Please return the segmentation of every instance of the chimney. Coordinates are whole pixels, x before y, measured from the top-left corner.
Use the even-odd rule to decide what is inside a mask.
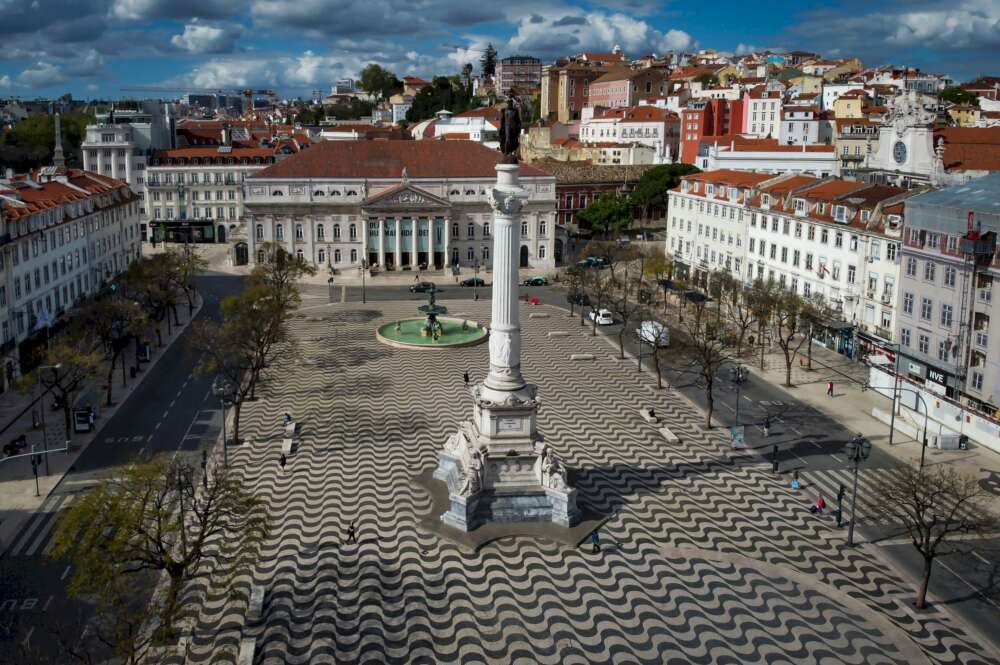
[[[221,131],[221,145],[226,146],[230,145],[230,134],[228,125],[223,125]]]
[[[53,165],[57,167],[65,167],[65,162],[63,152],[61,136],[60,116],[57,111],[54,116],[54,142]]]

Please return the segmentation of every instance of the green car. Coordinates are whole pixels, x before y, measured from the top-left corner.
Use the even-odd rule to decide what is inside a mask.
[[[485,281],[482,278],[475,277],[469,278],[460,282],[461,287],[485,287],[486,285]]]
[[[544,286],[548,284],[547,278],[540,276],[533,276],[523,281],[522,286]]]
[[[607,266],[607,262],[603,258],[592,256],[588,256],[577,263],[577,266],[581,268],[593,268],[602,269]]]

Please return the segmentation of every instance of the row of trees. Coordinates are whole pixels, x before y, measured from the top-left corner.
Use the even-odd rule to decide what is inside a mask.
[[[649,218],[658,210],[665,210],[667,205],[669,190],[677,186],[682,176],[698,172],[698,168],[689,164],[676,163],[657,166],[645,172],[639,180],[630,194],[608,193],[599,197],[577,213],[577,218],[583,226],[602,233],[604,238],[628,227],[637,215],[642,221]]]
[[[51,164],[54,145],[54,116],[48,114],[31,116],[2,131],[0,143],[0,164],[20,172]],[[95,116],[88,113],[73,112],[60,114],[61,129],[63,140],[63,145],[67,166],[82,167],[82,154],[80,146],[85,136],[86,125],[95,123]]]
[[[74,564],[69,593],[97,601],[92,636],[123,663],[146,663],[152,646],[174,640],[184,585],[198,578],[210,578],[214,584],[231,584],[236,576],[251,570],[270,531],[265,502],[223,464],[208,465],[204,456],[200,468],[186,458],[163,456],[135,463],[101,482],[60,519],[54,538],[53,557],[71,559]],[[297,353],[287,326],[300,301],[298,280],[316,269],[276,244],[266,243],[260,247],[266,259],[255,267],[241,292],[221,301],[221,322],[195,321],[190,344],[202,359],[195,372],[215,376],[225,387],[226,401],[233,406],[233,438],[238,442],[241,409],[264,385],[268,369],[280,355],[286,361]],[[141,295],[145,313],[168,320],[185,294],[183,272],[177,265],[181,257],[147,259],[130,271],[126,283],[132,296]],[[82,661],[93,656],[93,644],[68,648]],[[158,587],[150,600],[141,590]]]

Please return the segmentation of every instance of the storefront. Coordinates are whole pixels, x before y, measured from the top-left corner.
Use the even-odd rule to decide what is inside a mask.
[[[816,343],[826,348],[834,351],[849,358],[854,358],[855,346],[855,331],[854,326],[843,320],[827,318],[819,321],[813,330],[813,338]]]
[[[870,355],[880,355],[889,358],[890,362],[895,362],[895,345],[884,339],[862,331],[858,329],[856,337],[856,343],[858,352],[862,361]]]

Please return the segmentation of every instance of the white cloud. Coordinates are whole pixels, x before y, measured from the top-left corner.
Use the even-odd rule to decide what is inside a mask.
[[[41,62],[37,62],[24,70],[18,75],[16,80],[19,85],[31,88],[44,88],[62,83],[66,80],[60,68],[50,63]]]
[[[9,75],[0,76],[0,88],[10,88],[12,85],[12,81]]]
[[[171,44],[181,50],[194,54],[225,53],[233,51],[237,40],[242,34],[243,30],[242,26],[233,24],[219,24],[199,23],[196,18],[194,21],[185,25],[183,33],[172,36]]]
[[[125,21],[135,21],[162,18],[189,20],[194,17],[215,18],[234,16],[244,12],[247,4],[246,0],[113,0],[109,9],[109,14],[112,18]]]
[[[952,4],[946,4],[939,9],[924,11],[908,11],[895,16],[875,14],[890,30],[886,41],[901,46],[916,46],[950,48],[961,48],[981,46],[1000,45],[1000,4],[994,0],[967,0]]]
[[[665,51],[684,51],[690,49],[695,42],[691,35],[681,30],[671,29],[664,36],[661,48]]]

